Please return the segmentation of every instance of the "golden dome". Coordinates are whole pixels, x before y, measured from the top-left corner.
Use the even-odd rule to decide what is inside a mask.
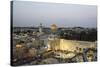
[[[57,26],[54,24],[51,25],[51,29],[54,33],[57,29]]]

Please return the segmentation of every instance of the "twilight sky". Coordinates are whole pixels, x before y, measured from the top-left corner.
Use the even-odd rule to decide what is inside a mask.
[[[19,26],[17,27],[22,26],[20,27],[27,26],[39,26],[40,22],[41,24],[42,22],[43,26],[48,27],[50,27],[50,25],[55,24],[59,27],[73,27],[77,26],[86,27],[97,27],[97,6],[89,5],[84,5],[68,4],[63,4],[47,3],[38,2],[26,1],[14,1],[13,6],[13,26]]]

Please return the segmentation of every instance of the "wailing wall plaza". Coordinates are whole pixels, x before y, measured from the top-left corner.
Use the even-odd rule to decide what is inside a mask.
[[[92,61],[96,58],[97,54],[96,49],[97,51],[97,46],[96,42],[91,42],[83,41],[69,40],[62,39],[56,38],[50,38],[52,39],[48,39],[48,41],[47,48],[48,46],[47,51],[53,51],[55,55],[54,57],[59,58],[64,58],[62,59],[70,58],[70,59],[76,56],[81,54],[82,55],[81,58],[83,55],[86,60],[83,60],[86,61],[89,60],[87,61]],[[93,57],[90,57],[91,56]]]

